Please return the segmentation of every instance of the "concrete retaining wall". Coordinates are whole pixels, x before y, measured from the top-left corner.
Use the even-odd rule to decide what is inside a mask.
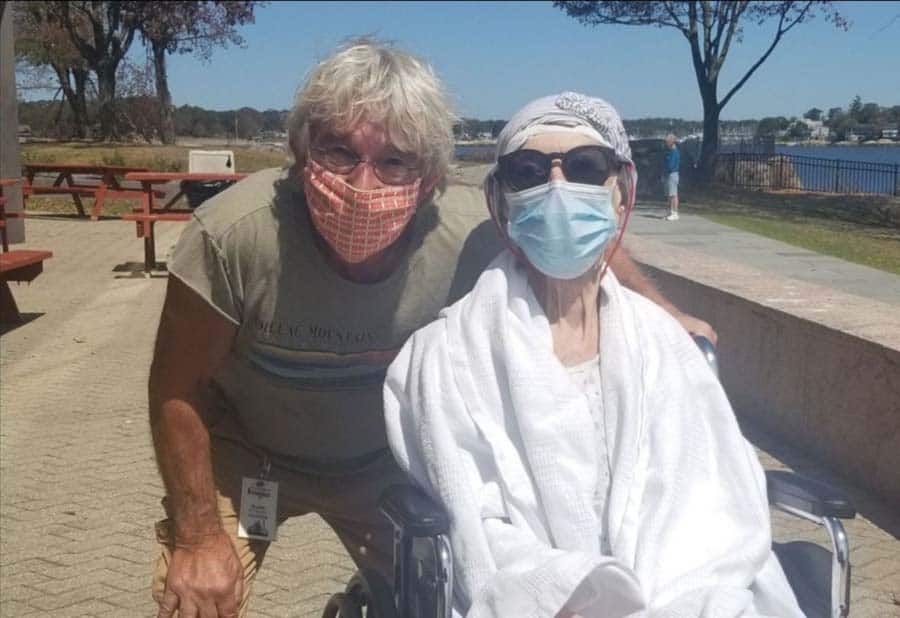
[[[714,324],[720,338],[721,377],[737,414],[792,443],[836,472],[876,492],[890,504],[900,506],[900,352],[888,336],[889,347],[872,340],[813,320],[751,300],[744,296],[647,265],[661,290],[683,309]],[[889,306],[875,302],[860,318],[871,326],[880,317],[870,311],[882,312]],[[840,304],[840,298],[829,296],[830,304]],[[816,311],[816,307],[805,306],[805,310]]]

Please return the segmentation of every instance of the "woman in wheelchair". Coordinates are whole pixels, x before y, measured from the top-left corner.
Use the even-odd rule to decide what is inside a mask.
[[[391,448],[401,466],[449,511],[454,559],[454,610],[467,617],[649,616],[803,616],[773,553],[764,475],[752,447],[744,440],[723,390],[687,332],[659,306],[621,286],[607,265],[622,235],[635,198],[636,175],[624,127],[616,111],[603,100],[570,92],[530,102],[512,118],[498,139],[498,160],[484,184],[490,212],[508,248],[486,269],[471,292],[410,338],[389,370],[385,387],[385,412]]]

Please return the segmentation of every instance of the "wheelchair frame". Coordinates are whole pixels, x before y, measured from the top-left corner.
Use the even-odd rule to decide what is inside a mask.
[[[450,523],[447,513],[422,490],[411,485],[389,487],[380,498],[381,511],[394,525],[394,581],[393,592],[378,574],[358,572],[347,586],[347,591],[333,596],[326,607],[323,618],[363,618],[362,607],[366,607],[366,618],[452,618],[453,562],[449,534]],[[824,526],[831,541],[832,553],[812,542],[773,543],[773,549],[805,614],[811,618],[844,618],[849,615],[851,570],[849,540],[840,519],[854,519],[856,511],[848,497],[836,488],[789,471],[767,470],[766,475],[769,504],[780,510]],[[698,347],[718,377],[718,364],[713,343],[702,337],[695,337]],[[803,576],[810,571],[814,582]]]

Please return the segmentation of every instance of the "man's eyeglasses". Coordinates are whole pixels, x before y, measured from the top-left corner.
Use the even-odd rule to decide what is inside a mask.
[[[560,160],[563,173],[566,179],[571,182],[596,185],[604,185],[612,170],[612,161],[609,149],[596,145],[584,145],[572,149],[564,153],[545,153],[540,151],[527,149],[519,150],[500,157],[498,161],[498,176],[512,191],[520,191],[549,182],[553,160]]]
[[[311,147],[312,158],[328,170],[334,173],[343,175],[350,174],[360,163],[365,162],[371,165],[376,177],[382,182],[389,185],[401,185],[413,182],[421,175],[421,169],[414,156],[395,153],[389,153],[382,156],[373,161],[359,157],[356,153],[344,145],[334,144],[330,145],[316,146]]]

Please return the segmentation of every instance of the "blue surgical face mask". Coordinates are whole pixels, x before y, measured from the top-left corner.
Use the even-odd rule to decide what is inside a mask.
[[[544,274],[557,279],[573,279],[583,274],[598,261],[609,241],[616,235],[617,223],[612,204],[612,190],[606,187],[562,181],[554,181],[514,193],[504,193],[509,210],[507,229],[510,240],[520,248],[534,267]]]

